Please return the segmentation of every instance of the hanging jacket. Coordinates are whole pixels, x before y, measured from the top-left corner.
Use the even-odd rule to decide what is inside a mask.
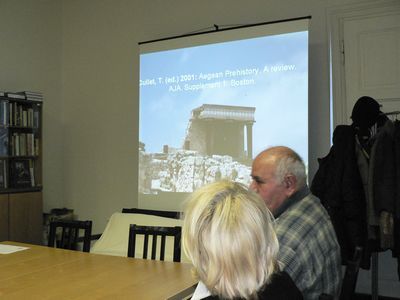
[[[374,145],[375,149],[373,158],[373,196],[375,209],[378,214],[384,211],[395,214],[396,172],[394,138],[394,125],[392,121],[388,120],[380,129],[376,136]]]
[[[400,121],[394,121],[394,143],[395,153],[396,175],[396,184],[395,201],[394,234],[394,243],[393,256],[397,257],[399,262],[398,267],[398,274],[400,280]]]
[[[370,265],[370,251],[368,251],[367,242],[366,203],[363,186],[358,167],[355,151],[355,136],[356,132],[353,126],[344,125],[340,125],[335,128],[333,135],[333,144],[327,156],[319,160],[319,168],[312,181],[311,188],[312,193],[319,198],[329,214],[336,232],[341,249],[342,263],[345,264],[352,256],[356,246],[360,246],[364,248],[363,258],[360,266],[365,269],[369,269]]]
[[[395,215],[397,219],[400,219],[400,121],[396,120],[394,123],[394,134],[393,134],[395,154],[396,174],[397,182],[396,180],[395,205]]]

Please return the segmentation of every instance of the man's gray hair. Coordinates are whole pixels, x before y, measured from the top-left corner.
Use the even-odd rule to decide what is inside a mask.
[[[307,177],[305,169],[305,165],[302,159],[296,152],[292,150],[292,151],[282,153],[277,159],[276,171],[275,175],[277,179],[282,183],[285,176],[290,174],[296,177],[297,181],[297,185],[296,188],[299,189],[305,185],[307,181]]]

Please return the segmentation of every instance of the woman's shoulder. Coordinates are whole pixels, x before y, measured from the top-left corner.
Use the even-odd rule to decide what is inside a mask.
[[[259,300],[293,300],[303,300],[303,296],[289,275],[285,272],[276,272],[271,276],[271,280],[269,284],[265,285],[258,293]],[[204,300],[216,300],[221,299],[217,296],[210,296],[208,297],[202,299]]]
[[[285,272],[277,272],[272,275],[270,283],[265,286],[258,294],[260,300],[265,299],[272,300],[276,299],[283,300],[302,300],[303,298],[302,294],[293,281],[289,275]]]

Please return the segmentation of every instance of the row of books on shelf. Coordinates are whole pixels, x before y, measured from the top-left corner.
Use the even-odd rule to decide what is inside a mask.
[[[33,107],[29,107],[20,103],[14,102],[0,101],[0,125],[7,126],[25,127],[32,128],[39,128],[39,111],[34,109]]]
[[[0,96],[3,97],[7,97],[15,99],[25,100],[42,101],[43,101],[43,94],[40,92],[27,91],[17,92],[8,92],[0,91]]]
[[[9,161],[0,159],[0,188],[14,188],[31,187],[35,187],[35,172],[34,161],[30,159],[23,159],[13,160]]]
[[[7,155],[15,156],[39,156],[39,138],[35,137],[34,133],[23,133],[15,132],[9,136],[8,131],[4,128],[0,128],[0,156],[9,156]]]

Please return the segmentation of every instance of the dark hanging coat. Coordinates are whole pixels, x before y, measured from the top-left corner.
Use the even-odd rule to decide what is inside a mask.
[[[335,128],[333,135],[333,144],[327,156],[323,158],[319,159],[319,168],[312,182],[311,187],[312,193],[318,197],[330,215],[341,249],[342,261],[344,265],[352,256],[356,246],[360,246],[367,250],[366,200],[362,182],[358,167],[355,149],[355,136],[356,132],[353,126],[344,125],[340,125]],[[362,268],[369,269],[370,265],[370,252],[365,250],[363,259],[361,263]]]

